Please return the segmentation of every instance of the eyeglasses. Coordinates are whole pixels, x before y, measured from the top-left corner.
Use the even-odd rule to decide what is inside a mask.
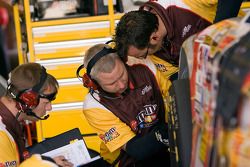
[[[38,96],[41,98],[45,98],[49,100],[50,101],[52,101],[56,99],[57,92],[52,93],[47,95],[41,94]]]

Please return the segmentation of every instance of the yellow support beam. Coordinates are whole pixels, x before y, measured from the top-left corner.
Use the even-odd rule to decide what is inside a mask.
[[[243,2],[241,6],[241,9],[245,10],[243,9],[248,9],[249,11],[250,7],[250,2]]]
[[[30,5],[28,0],[25,0],[24,3],[25,18],[26,26],[26,30],[28,42],[29,54],[28,56],[29,62],[35,62],[35,58],[33,46],[34,42],[33,43],[32,27],[31,25],[32,21],[30,15]]]
[[[113,0],[108,0],[108,12],[110,23],[110,31],[111,35],[113,35],[115,31],[115,20],[114,13]]]
[[[19,64],[23,64],[25,62],[24,57],[22,46],[22,36],[21,31],[19,12],[19,8],[17,2],[13,7],[14,20],[15,28],[16,35],[17,45],[18,58]]]

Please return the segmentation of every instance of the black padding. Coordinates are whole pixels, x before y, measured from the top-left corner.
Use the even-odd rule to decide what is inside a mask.
[[[188,59],[187,61],[188,58],[186,53],[184,49],[182,48],[181,47],[180,56],[179,69],[179,73],[178,78],[181,79],[185,79],[189,78],[189,73],[191,72],[189,72]]]
[[[190,94],[189,79],[182,79],[174,81],[170,89],[170,96],[172,97],[171,106],[169,114],[169,127],[170,137],[169,139],[171,151],[171,166],[189,167],[190,163],[191,156],[192,138],[192,118],[191,111]],[[177,149],[177,155],[179,160],[177,160],[176,155],[176,147]],[[176,134],[176,138],[173,137],[174,132]]]

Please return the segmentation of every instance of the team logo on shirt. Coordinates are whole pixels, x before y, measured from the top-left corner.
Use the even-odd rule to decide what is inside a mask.
[[[145,105],[143,110],[139,112],[139,113],[136,118],[137,118],[138,122],[139,128],[144,128],[149,127],[157,120],[157,116],[156,112],[157,104],[151,104],[149,105]]]
[[[165,65],[157,63],[155,63],[155,65],[158,71],[159,70],[160,72],[164,72],[168,71]]]
[[[151,85],[147,86],[147,84],[142,90],[142,95],[144,95],[152,89],[152,86]]]
[[[182,37],[185,37],[186,35],[190,30],[192,26],[190,24],[186,26],[183,28],[182,35]]]
[[[104,134],[100,134],[99,136],[103,141],[106,145],[107,142],[109,142],[118,137],[120,134],[117,132],[115,127],[114,127],[110,129]]]
[[[4,163],[0,163],[0,167],[16,167],[17,166],[17,162],[15,161],[8,161]]]

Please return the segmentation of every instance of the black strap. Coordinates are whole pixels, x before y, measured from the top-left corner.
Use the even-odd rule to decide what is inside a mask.
[[[104,48],[95,55],[89,62],[87,66],[87,73],[90,77],[90,74],[91,70],[98,60],[99,60],[103,57],[111,53],[115,53],[116,51],[115,49],[109,48],[104,47]]]
[[[46,80],[47,76],[46,70],[42,65],[42,70],[40,75],[40,79],[39,83],[34,86],[33,86],[32,90],[38,93],[44,84]]]

